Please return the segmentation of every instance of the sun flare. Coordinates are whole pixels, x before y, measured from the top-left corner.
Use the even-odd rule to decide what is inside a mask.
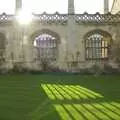
[[[20,11],[16,17],[17,21],[21,24],[25,24],[23,25],[29,24],[32,20],[32,13],[31,12],[26,10],[27,9],[24,9],[20,10]]]

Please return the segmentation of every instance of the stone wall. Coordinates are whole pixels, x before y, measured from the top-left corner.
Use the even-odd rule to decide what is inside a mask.
[[[91,66],[91,61],[87,61],[85,58],[85,42],[84,38],[87,33],[91,31],[99,30],[110,34],[112,38],[113,42],[115,42],[119,41],[120,35],[120,29],[119,18],[118,20],[116,16],[117,21],[114,21],[112,16],[108,14],[108,20],[106,16],[105,18],[106,22],[103,22],[104,18],[102,15],[98,14],[98,13],[94,16],[91,15],[93,18],[91,19],[90,15],[89,16],[86,12],[84,15],[79,15],[79,19],[77,16],[76,19],[77,19],[73,25],[74,25],[74,31],[72,35],[71,33],[71,37],[73,35],[75,36],[75,40],[73,40],[69,41],[70,36],[68,36],[68,29],[70,29],[69,25],[66,21],[66,17],[64,17],[63,21],[56,21],[58,18],[55,18],[54,22],[52,22],[48,20],[48,22],[41,21],[35,21],[28,25],[24,26],[20,25],[14,21],[11,24],[7,25],[0,25],[0,32],[5,34],[6,38],[5,58],[5,66],[10,69],[13,65],[13,64],[17,62],[22,64],[23,62],[23,66],[26,67],[33,69],[41,69],[39,65],[39,61],[34,61],[35,56],[36,58],[36,53],[33,44],[34,37],[31,36],[35,34],[35,33],[39,34],[38,33],[45,29],[54,33],[58,35],[59,37],[58,49],[57,60],[56,62],[53,62],[54,65],[62,69],[66,69],[70,66],[70,62],[72,63],[76,61],[80,64],[76,67],[80,67],[82,68],[87,66]],[[73,57],[75,57],[73,59],[69,59],[71,53],[70,52],[68,48],[69,46],[68,47],[69,44],[73,45],[74,44],[73,48],[74,48],[72,52],[75,53]],[[47,19],[51,19],[47,15]],[[57,17],[60,15],[57,12]],[[99,21],[99,19],[101,20],[103,21]],[[93,65],[94,61],[92,61]],[[62,15],[61,18],[59,19],[62,19]],[[84,18],[84,20],[81,19]]]

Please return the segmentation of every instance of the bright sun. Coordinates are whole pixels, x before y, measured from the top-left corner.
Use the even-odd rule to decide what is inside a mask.
[[[23,25],[28,24],[32,21],[32,13],[31,12],[26,10],[27,9],[22,9],[18,14],[16,17],[17,21],[21,24],[25,24]]]

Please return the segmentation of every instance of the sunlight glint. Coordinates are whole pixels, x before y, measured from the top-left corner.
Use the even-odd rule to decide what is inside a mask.
[[[16,17],[17,21],[21,24],[25,24],[23,25],[29,24],[32,20],[32,13],[31,12],[26,10],[27,9],[22,9],[18,14]]]

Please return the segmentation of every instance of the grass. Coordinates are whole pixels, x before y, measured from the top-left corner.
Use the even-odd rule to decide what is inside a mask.
[[[120,118],[120,76],[107,76],[98,76],[64,75],[53,75],[48,74],[38,75],[29,75],[25,74],[27,75],[1,75],[0,78],[0,120],[119,120]]]

